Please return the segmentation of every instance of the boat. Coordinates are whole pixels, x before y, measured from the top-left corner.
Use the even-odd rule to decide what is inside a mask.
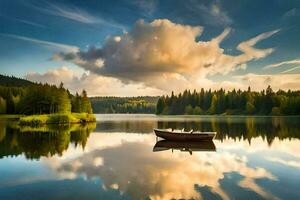
[[[199,131],[194,132],[193,130],[186,132],[188,131],[181,130],[163,129],[154,129],[154,131],[157,137],[164,138],[162,139],[173,141],[212,141],[216,134],[216,132],[197,132]]]
[[[179,142],[167,140],[161,140],[157,142],[153,148],[153,152],[165,151],[171,149],[172,149],[173,152],[173,149],[183,151],[188,151],[191,155],[193,151],[208,151],[212,152],[216,151],[216,148],[214,143],[211,139],[211,141],[191,142]]]

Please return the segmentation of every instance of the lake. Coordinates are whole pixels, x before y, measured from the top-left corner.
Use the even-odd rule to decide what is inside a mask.
[[[81,199],[211,199],[300,199],[300,117],[261,117],[191,116],[160,116],[139,114],[135,115],[123,114],[97,115],[97,124],[65,126],[52,126],[36,128],[19,127],[16,122],[2,119],[0,123],[0,199],[7,200],[39,200],[58,199],[62,200]],[[201,144],[195,147],[188,144],[164,143],[159,143],[153,132],[153,128],[162,128],[191,129],[205,131],[216,131],[217,135],[212,144]]]

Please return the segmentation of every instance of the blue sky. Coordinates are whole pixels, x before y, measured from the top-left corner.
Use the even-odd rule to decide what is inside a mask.
[[[252,81],[261,83],[257,90],[274,83],[274,88],[293,89],[299,89],[299,85],[300,47],[300,1],[294,0],[283,0],[265,1],[257,0],[241,1],[227,0],[221,1],[185,0],[171,1],[147,0],[86,1],[66,0],[56,1],[20,0],[11,1],[1,0],[0,8],[0,73],[24,77],[36,81],[45,81],[53,83],[64,81],[65,77],[57,76],[63,72],[71,74],[66,84],[73,90],[82,83],[82,87],[89,82],[95,82],[95,86],[89,86],[91,95],[125,95],[162,94],[174,89],[162,84],[154,85],[148,80],[158,76],[167,77],[173,82],[185,79],[187,88],[210,87],[214,88],[221,87],[244,87],[248,85],[255,86]],[[256,49],[267,49],[272,48],[272,52],[260,57],[250,58],[225,69],[218,67],[216,63],[212,63],[211,70],[199,70],[196,80],[191,71],[200,69],[202,61],[197,63],[193,69],[187,66],[186,73],[179,65],[178,60],[156,64],[159,68],[155,67],[154,64],[135,66],[138,64],[123,59],[128,65],[123,73],[115,72],[121,69],[115,59],[120,59],[101,55],[99,59],[104,62],[102,70],[90,68],[91,60],[85,60],[81,57],[84,52],[89,55],[91,46],[100,51],[111,48],[107,41],[116,36],[123,38],[127,33],[135,42],[139,41],[133,30],[137,21],[144,19],[144,25],[138,26],[136,31],[140,37],[148,37],[150,33],[145,34],[146,31],[153,32],[159,27],[164,28],[169,27],[170,34],[177,25],[184,26],[186,30],[192,27],[200,26],[202,33],[193,35],[195,42],[210,42],[227,28],[231,30],[221,42],[216,50],[222,49],[223,53],[230,56],[239,56],[242,52],[236,48],[241,43],[261,34],[277,30],[277,32],[261,40],[253,45]],[[53,56],[60,52],[66,54],[73,51],[77,51],[77,60],[69,60],[64,57],[59,59],[53,59]],[[115,93],[99,90],[98,81],[114,85]],[[178,41],[185,40],[181,34],[173,36],[174,41],[167,44],[174,49]],[[164,22],[150,25],[158,19],[167,20],[169,24]],[[79,58],[89,64],[89,67],[78,62]],[[284,78],[291,80],[288,82],[277,83]],[[142,57],[146,57],[147,51],[143,53],[137,52]],[[200,57],[207,52],[198,51]],[[161,44],[150,48],[161,48]],[[165,49],[160,52],[168,54]],[[188,50],[188,55],[194,50]],[[180,61],[180,65],[187,64]],[[122,53],[121,58],[126,57]],[[172,67],[179,69],[174,71]],[[93,63],[96,58],[92,57]],[[218,55],[215,59],[220,59]],[[140,70],[144,74],[139,74]]]

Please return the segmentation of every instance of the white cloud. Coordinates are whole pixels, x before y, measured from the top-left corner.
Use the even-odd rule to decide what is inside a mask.
[[[237,89],[241,89],[245,90],[250,85],[252,90],[260,90],[265,89],[267,85],[271,85],[274,90],[282,89],[289,90],[287,89],[300,90],[300,74],[286,74],[268,75],[248,74],[240,76],[234,76],[232,80],[224,81],[215,81],[205,78],[200,78],[191,83],[178,74],[176,77],[161,76],[160,82],[162,85],[161,90],[154,87],[146,86],[141,83],[124,83],[117,79],[110,77],[106,77],[92,73],[84,73],[80,70],[77,71],[68,67],[64,66],[56,69],[51,69],[43,73],[38,73],[34,72],[28,73],[25,77],[26,79],[37,82],[48,83],[58,85],[62,82],[72,93],[80,92],[84,89],[88,91],[89,96],[132,96],[155,95],[167,94],[171,91],[180,92],[186,89],[198,89],[202,87],[206,88],[217,89],[223,88],[227,90]],[[154,81],[152,85],[155,85]]]
[[[214,26],[227,26],[233,23],[233,21],[229,16],[222,8],[220,3],[218,2],[214,2],[208,5],[198,3],[200,2],[196,0],[190,0],[185,2],[184,6],[190,11],[191,15],[195,16],[199,16],[205,24],[211,25]]]
[[[291,89],[292,90],[300,90],[300,74],[273,74],[261,75],[249,73],[249,74],[233,77],[238,81],[240,81],[243,85],[247,86],[248,84],[254,90],[260,90],[265,89],[267,85],[271,85],[274,90],[282,89],[285,90]]]
[[[300,66],[299,66],[292,68],[281,72],[279,73],[283,73],[281,74],[291,72],[296,70],[300,68]]]
[[[107,96],[130,96],[153,95],[158,95],[163,94],[163,91],[150,87],[146,87],[142,84],[124,84],[120,81],[118,79],[100,76],[92,73],[86,73],[76,72],[68,67],[64,66],[56,69],[51,69],[43,73],[39,73],[33,72],[29,73],[24,77],[27,79],[35,82],[48,83],[58,85],[63,82],[65,87],[69,89],[73,93],[80,92],[84,89],[87,91],[89,96],[96,96],[100,95]]]
[[[237,47],[242,53],[240,55],[234,56],[225,54],[220,44],[230,32],[229,28],[225,29],[219,36],[208,41],[196,41],[196,38],[201,35],[204,27],[177,24],[165,19],[159,19],[149,23],[147,23],[141,20],[136,23],[130,32],[119,35],[117,41],[114,36],[109,38],[101,49],[93,47],[86,51],[81,51],[70,53],[60,53],[53,56],[53,60],[63,60],[71,62],[83,68],[84,69],[103,76],[116,78],[126,84],[131,83],[140,83],[146,86],[165,90],[171,87],[193,86],[200,78],[207,79],[207,75],[222,74],[226,74],[230,72],[241,68],[245,68],[247,62],[263,58],[272,53],[274,49],[270,48],[266,49],[258,49],[253,47],[256,43],[269,37],[279,30],[263,33],[249,40],[241,42]],[[104,64],[99,68],[99,61]]]
[[[55,48],[53,49],[62,51],[71,52],[76,52],[80,49],[78,47],[70,45],[68,45],[60,43],[53,42],[42,40],[37,39],[33,38],[27,37],[11,34],[6,34],[0,33],[0,36],[10,37],[11,38],[25,41],[40,45],[45,46],[51,48]]]
[[[76,7],[67,7],[63,5],[53,4],[49,2],[46,2],[46,5],[40,6],[34,5],[30,5],[34,8],[44,13],[55,16],[61,17],[78,22],[88,24],[101,24],[121,29],[125,28],[121,25],[111,20],[100,18],[102,17],[97,16],[97,17],[92,15],[85,11]]]
[[[300,60],[298,59],[293,60],[285,61],[281,62],[268,65],[265,67],[263,68],[266,69],[279,67],[285,65],[300,64]]]
[[[157,0],[132,0],[128,1],[128,2],[133,4],[137,6],[141,9],[142,13],[140,14],[143,14],[147,16],[148,15],[152,15],[153,13],[156,9],[158,3]]]
[[[23,19],[20,19],[15,17],[7,16],[2,14],[1,17],[4,17],[8,19],[13,21],[18,22],[29,25],[41,28],[47,28],[45,25],[41,24],[31,21]]]
[[[300,168],[300,162],[291,160],[286,160],[279,158],[270,158],[272,157],[268,158],[268,160],[274,162],[287,166],[291,167]]]
[[[256,180],[263,179],[270,181],[277,181],[276,177],[264,168],[253,168],[248,165],[247,157],[226,151],[221,151],[217,153],[203,152],[193,152],[193,156],[187,156],[187,152],[180,152],[175,150],[173,154],[171,150],[157,153],[150,151],[153,147],[154,139],[151,134],[139,138],[138,134],[128,134],[126,135],[119,133],[110,134],[104,133],[91,135],[88,147],[94,146],[86,150],[84,154],[73,159],[69,159],[52,168],[61,175],[67,174],[71,171],[79,176],[84,174],[87,178],[98,177],[102,178],[105,189],[114,185],[122,192],[127,193],[135,199],[141,199],[148,195],[152,199],[170,199],[174,198],[179,199],[198,199],[201,194],[195,190],[195,186],[201,187],[205,186],[225,200],[230,199],[230,193],[220,185],[220,181],[225,179],[225,175],[234,172],[239,173],[243,178],[238,184],[242,187],[255,192],[263,197],[267,199],[279,199],[257,183]],[[95,165],[95,159],[99,158],[103,161],[103,165]],[[73,169],[74,162],[84,164],[79,168]],[[50,166],[54,163],[51,159]],[[135,193],[132,193],[134,187]]]

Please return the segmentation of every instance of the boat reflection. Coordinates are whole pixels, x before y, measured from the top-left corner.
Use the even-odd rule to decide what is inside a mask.
[[[212,151],[212,152],[216,151],[216,147],[213,141],[192,142],[178,142],[166,140],[161,140],[157,142],[156,143],[153,148],[153,152],[163,151],[170,150],[171,148],[172,152],[174,149],[177,150],[189,152],[192,156],[192,152],[199,151]]]

